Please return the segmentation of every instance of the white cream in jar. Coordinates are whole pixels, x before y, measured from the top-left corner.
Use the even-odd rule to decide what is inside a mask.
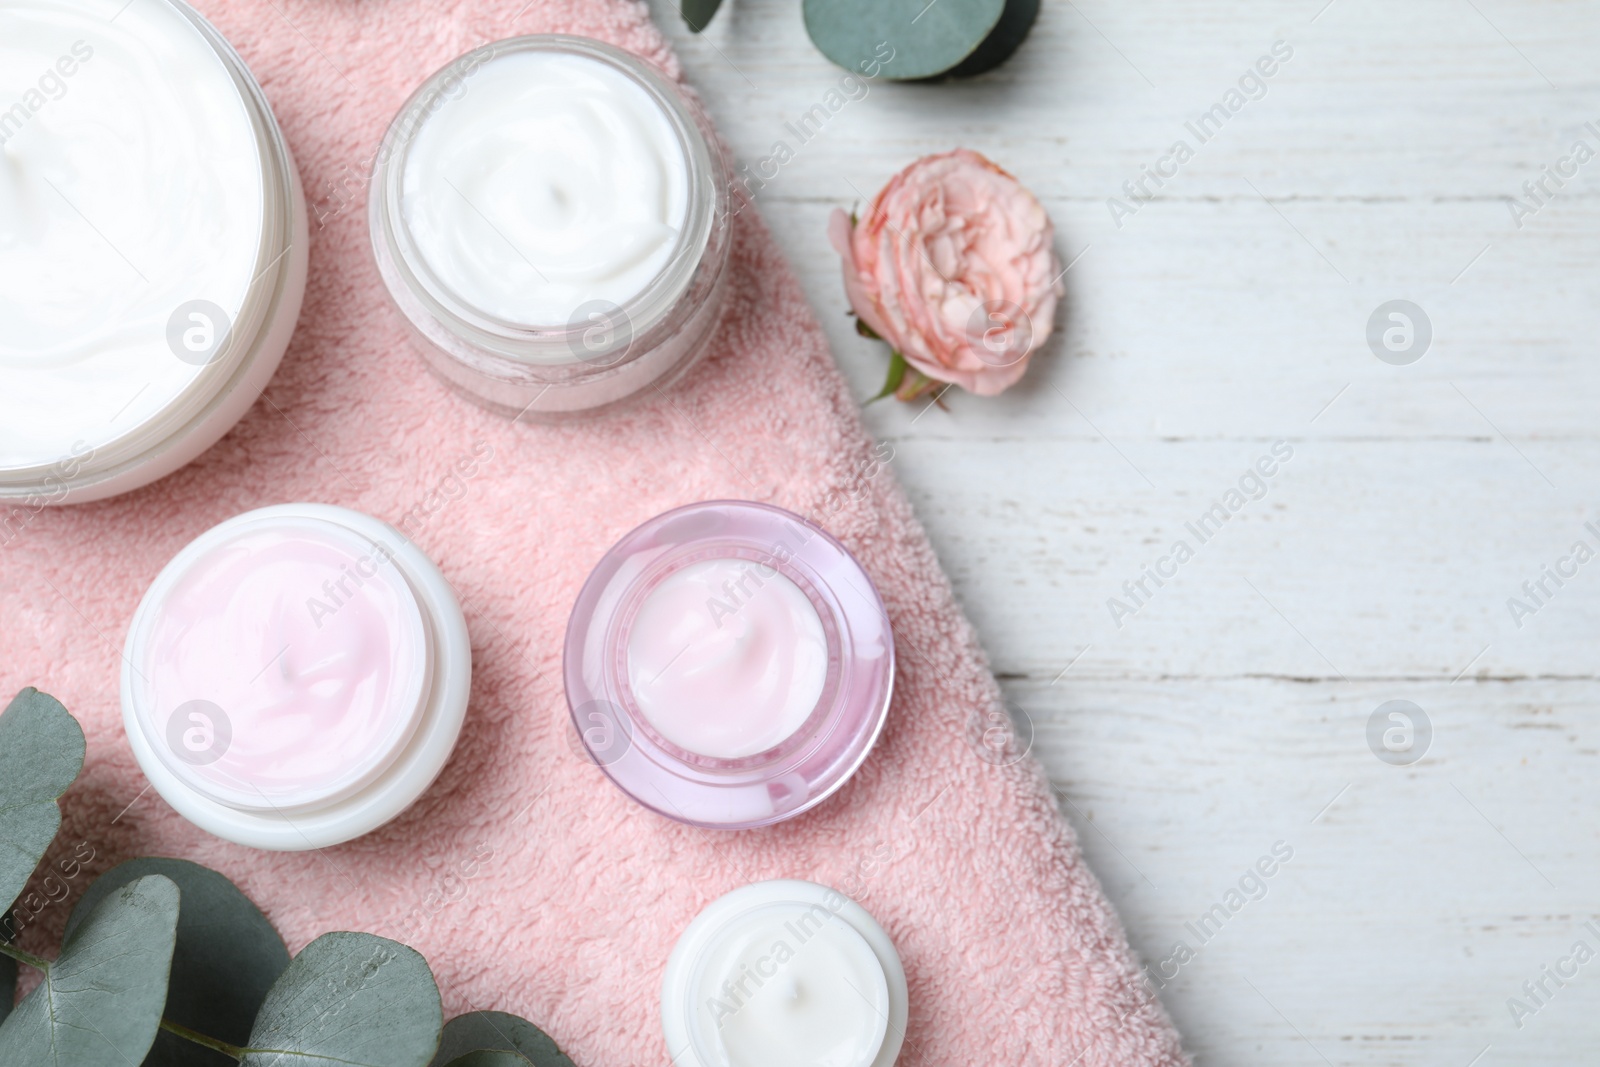
[[[161,0],[0,0],[0,499],[38,503],[91,499],[142,485],[186,462],[220,437],[254,400],[281,356],[298,311],[305,275],[305,223],[297,179],[271,112],[243,64],[211,26],[183,4]]]
[[[829,649],[821,618],[805,592],[774,568],[749,559],[717,558],[698,562],[670,574],[647,596],[630,628],[627,650],[630,685],[639,711],[665,739],[691,753],[719,759],[740,759],[773,749],[798,731],[811,715],[823,693],[829,666]]]
[[[730,236],[728,169],[701,110],[650,64],[620,49],[579,36],[535,35],[493,42],[460,57],[430,78],[398,112],[377,154],[369,198],[370,237],[380,274],[430,366],[451,385],[482,404],[519,417],[553,418],[600,411],[654,386],[662,389],[691,365],[716,323],[724,291]]]
[[[688,159],[667,116],[640,84],[614,66],[580,54],[517,51],[494,57],[473,73],[464,92],[446,100],[419,130],[406,158],[400,211],[420,255],[437,280],[468,304],[494,317],[526,326],[565,326],[582,303],[599,299],[620,305],[638,295],[664,268],[682,234],[688,210]]]
[[[897,953],[885,930],[858,904],[832,888],[805,881],[777,880],[746,885],[714,901],[689,925],[672,952],[663,980],[662,1022],[669,1055],[676,1067],[890,1067],[898,1057],[908,1016],[907,982]]]

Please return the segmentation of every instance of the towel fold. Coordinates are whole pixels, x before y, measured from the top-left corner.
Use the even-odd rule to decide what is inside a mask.
[[[5,619],[4,687],[38,686],[65,701],[89,734],[87,770],[66,798],[61,850],[85,841],[95,852],[92,874],[135,854],[189,857],[231,876],[274,920],[294,951],[326,929],[369,929],[415,945],[435,969],[448,1013],[496,1007],[536,1020],[584,1067],[665,1063],[657,1009],[662,970],[679,932],[715,896],[760,878],[799,877],[840,887],[881,920],[905,959],[912,1008],[901,1064],[1118,1065],[1184,1063],[1177,1036],[1143,983],[1120,928],[1035,762],[983,759],[982,732],[1005,713],[979,647],[895,478],[893,450],[869,440],[800,290],[755,211],[737,215],[729,308],[705,358],[679,386],[621,413],[560,427],[514,423],[456,397],[426,371],[389,306],[367,250],[365,179],[373,150],[402,101],[434,69],[481,41],[553,30],[601,38],[645,56],[676,77],[679,67],[642,4],[623,0],[197,0],[262,81],[297,159],[313,209],[310,283],[298,331],[275,380],[237,428],[195,463],[151,487],[108,502],[43,511],[0,548],[0,618]],[[393,522],[434,558],[461,594],[475,650],[468,725],[444,774],[413,808],[381,830],[337,848],[291,855],[252,851],[202,834],[148,790],[122,733],[117,690],[122,640],[137,600],[168,559],[202,530],[245,509],[296,499],[342,504]],[[767,501],[816,518],[855,552],[880,588],[893,620],[901,667],[883,740],[851,783],[816,811],[771,829],[720,835],[675,824],[632,804],[577,752],[560,683],[563,630],[577,590],[606,547],[641,520],[686,502],[727,496]],[[60,906],[33,927],[32,939],[54,945],[67,911]]]

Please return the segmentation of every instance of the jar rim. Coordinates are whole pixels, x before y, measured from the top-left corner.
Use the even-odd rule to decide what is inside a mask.
[[[892,628],[880,596],[856,557],[819,525],[774,505],[738,500],[713,500],[674,508],[637,526],[614,544],[590,573],[574,605],[566,633],[563,668],[568,705],[581,750],[625,793],[642,805],[679,822],[716,829],[743,829],[774,824],[811,810],[842,787],[866,759],[884,728],[893,689],[895,656]],[[647,592],[643,585],[719,548],[727,555],[752,547],[799,573],[830,637],[830,664],[822,698],[804,724],[770,750],[736,760],[691,755],[663,740],[631,703],[625,656],[618,656],[618,634],[631,617],[630,610]]]
[[[69,499],[152,461],[202,428],[250,373],[283,306],[299,298],[290,290],[296,276],[295,237],[300,213],[298,176],[286,141],[264,93],[245,62],[217,28],[184,0],[157,0],[192,27],[211,50],[234,85],[254,138],[263,198],[263,219],[250,282],[224,347],[158,413],[84,454],[57,458],[41,463],[0,469],[0,500],[40,500],[47,504]]]
[[[381,524],[356,522],[325,512],[268,508],[245,513],[219,523],[189,542],[165,565],[140,602],[131,622],[125,656],[134,680],[128,696],[133,713],[148,746],[173,777],[202,796],[237,811],[290,813],[323,809],[357,793],[383,777],[415,735],[428,705],[438,653],[433,626],[416,586],[395,559],[401,536]],[[204,767],[181,757],[160,719],[194,703],[208,704],[226,719],[226,711],[201,698],[163,710],[151,705],[151,680],[146,674],[152,652],[153,631],[174,592],[198,566],[252,535],[272,532],[301,533],[354,552],[364,547],[379,551],[383,565],[375,568],[401,605],[399,640],[416,655],[398,684],[393,716],[376,745],[334,779],[303,790],[272,793],[257,783],[214,780]],[[393,536],[393,545],[379,537],[385,531]],[[267,663],[255,677],[260,678],[273,663]],[[291,650],[286,646],[274,663]]]
[[[700,990],[706,954],[729,926],[762,909],[779,907],[820,908],[857,935],[877,960],[887,1004],[882,1016],[881,1039],[869,1067],[893,1067],[902,1048],[909,1011],[908,984],[899,951],[880,922],[859,902],[837,888],[806,880],[782,878],[747,883],[719,896],[700,911],[681,932],[669,955],[661,983],[660,1012],[663,1033],[675,1067],[709,1067],[726,1059],[710,1046],[698,1017],[695,990]]]
[[[727,216],[726,166],[698,109],[652,64],[622,49],[591,38],[565,34],[530,34],[487,43],[457,57],[429,77],[404,103],[388,127],[374,163],[369,195],[370,237],[376,253],[417,306],[401,308],[408,318],[418,311],[454,339],[517,370],[535,369],[563,381],[608,374],[639,358],[652,347],[651,335],[669,326],[707,256],[719,254],[717,220]],[[439,279],[413,242],[402,211],[402,183],[412,145],[438,101],[453,83],[470,77],[480,67],[504,56],[536,52],[581,56],[602,63],[644,91],[665,117],[683,154],[688,177],[686,214],[667,262],[645,287],[622,303],[598,311],[614,339],[597,347],[588,339],[596,324],[587,316],[562,324],[536,325],[514,322],[474,307]]]
[[[394,549],[393,563],[411,587],[429,627],[433,665],[420,720],[407,743],[382,774],[354,794],[311,809],[240,810],[199,793],[166,767],[149,737],[134,708],[134,641],[143,600],[124,642],[120,677],[120,702],[125,736],[136,760],[154,789],[180,814],[205,831],[246,846],[279,851],[298,851],[335,845],[377,829],[411,806],[438,776],[450,758],[464,724],[471,685],[472,649],[456,590],[428,555],[391,525],[368,514],[335,505],[302,502],[273,505],[234,516],[218,526],[262,518],[291,517],[323,519],[352,528],[358,535],[385,539]]]

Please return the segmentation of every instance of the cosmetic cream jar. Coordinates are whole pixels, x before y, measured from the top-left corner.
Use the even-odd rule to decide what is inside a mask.
[[[824,530],[783,509],[751,502],[717,501],[681,507],[650,520],[626,535],[600,560],[576,600],[566,636],[563,671],[570,710],[583,749],[628,796],[661,814],[699,827],[735,829],[768,825],[805,812],[836,791],[862,764],[883,727],[893,687],[894,651],[889,620],[876,590],[859,563]]]
[[[326,847],[369,832],[398,815],[426,789],[445,765],[461,729],[468,700],[471,654],[465,622],[449,583],[421,550],[378,519],[342,507],[287,503],[227,519],[190,543],[161,571],[134,614],[126,643],[121,684],[124,725],[133,753],[156,791],[187,819],[219,837],[262,849],[297,850]]]
[[[891,1067],[899,1055],[908,1018],[907,982],[899,955],[887,934],[865,909],[834,889],[802,880],[775,880],[746,885],[714,901],[686,929],[671,954],[663,979],[661,1010],[664,1035],[673,1067]]]
[[[490,43],[458,59],[426,81],[395,118],[378,153],[369,194],[370,235],[379,272],[429,365],[460,392],[503,414],[546,420],[598,412],[653,387],[664,388],[691,365],[716,323],[725,288],[730,243],[728,166],[701,110],[649,64],[617,48],[581,37],[541,34]]]
[[[282,357],[299,312],[306,276],[306,219],[299,178],[268,103],[241,59],[210,24],[178,0],[0,0],[0,503],[30,508],[103,498],[147,484],[189,462],[222,436],[257,398]]]

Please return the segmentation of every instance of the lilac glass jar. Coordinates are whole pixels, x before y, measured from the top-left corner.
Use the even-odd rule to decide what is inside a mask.
[[[566,693],[581,748],[629,797],[664,816],[705,828],[740,829],[773,824],[805,812],[837,791],[862,763],[883,729],[893,688],[894,654],[891,624],[875,587],[854,557],[823,529],[781,508],[746,501],[714,501],[685,506],[655,517],[627,534],[603,556],[579,594],[568,626],[564,659]]]

